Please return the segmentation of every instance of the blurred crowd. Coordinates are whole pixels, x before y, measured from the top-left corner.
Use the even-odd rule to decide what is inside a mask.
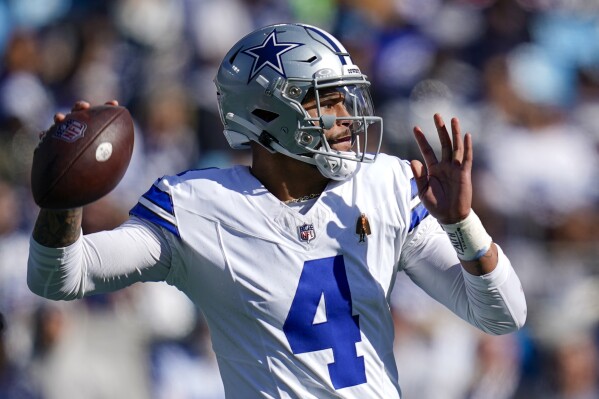
[[[372,81],[375,104],[385,123],[384,151],[408,159],[421,157],[410,132],[418,124],[436,142],[432,115],[457,116],[475,141],[474,206],[495,241],[507,252],[521,278],[529,305],[528,325],[517,333],[500,337],[483,336],[441,307],[400,274],[391,301],[396,323],[396,355],[405,399],[599,399],[599,3],[595,0],[5,0],[0,0],[0,316],[0,399],[46,399],[95,398],[216,399],[224,396],[204,319],[184,296],[167,284],[138,284],[120,292],[72,302],[50,302],[32,295],[25,284],[29,239],[38,210],[28,189],[32,155],[40,132],[50,127],[54,112],[67,112],[75,100],[84,99],[95,105],[114,98],[130,110],[135,120],[136,144],[130,167],[115,192],[84,209],[84,233],[111,228],[126,220],[129,210],[157,177],[192,168],[249,163],[249,153],[228,150],[217,111],[213,77],[223,55],[237,40],[255,28],[277,22],[302,22],[325,28],[340,39]]]

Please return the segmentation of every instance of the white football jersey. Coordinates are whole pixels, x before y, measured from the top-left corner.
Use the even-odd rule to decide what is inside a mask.
[[[208,323],[227,398],[400,398],[400,390],[393,351],[394,327],[388,303],[397,271],[405,271],[416,284],[465,320],[487,332],[499,334],[516,330],[526,319],[526,305],[519,280],[499,247],[499,263],[492,273],[474,277],[463,270],[446,235],[420,202],[408,162],[381,153],[374,164],[362,164],[350,181],[332,181],[306,213],[277,200],[243,165],[227,169],[196,170],[159,179],[131,211],[132,219],[115,230],[83,236],[69,247],[57,249],[43,247],[31,240],[28,285],[35,293],[53,299],[73,299],[94,293],[112,291],[140,281],[163,280],[179,288],[202,310]]]
[[[189,171],[178,176],[161,178],[142,198],[131,214],[162,226],[178,237],[172,250],[172,265],[167,281],[183,290],[204,312],[212,334],[213,345],[227,390],[234,390],[230,397],[243,397],[252,392],[275,398],[299,397],[305,398],[345,397],[349,398],[400,397],[393,351],[393,324],[389,308],[389,295],[395,279],[402,246],[409,233],[428,213],[419,203],[410,183],[409,165],[395,158],[382,155],[373,165],[363,165],[353,179],[345,182],[332,182],[305,215],[286,205],[266,190],[246,167]],[[361,215],[366,218],[371,232],[360,239]]]

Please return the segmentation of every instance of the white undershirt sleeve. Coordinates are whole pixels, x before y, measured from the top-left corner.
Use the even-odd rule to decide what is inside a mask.
[[[460,317],[485,332],[496,335],[512,332],[523,326],[526,319],[527,305],[520,281],[507,257],[498,245],[498,264],[491,273],[481,276],[473,276],[463,269],[448,238],[434,218],[429,216],[420,225],[404,248],[400,262],[400,266],[413,281],[432,297],[447,307]]]
[[[122,225],[113,230],[80,236],[76,242],[64,248],[49,248],[41,245],[31,238],[29,253],[27,282],[31,291],[43,297],[56,300],[70,300],[93,294],[114,291],[141,281],[160,281],[165,279],[169,273],[171,260],[171,250],[165,232],[160,228],[133,217]]]

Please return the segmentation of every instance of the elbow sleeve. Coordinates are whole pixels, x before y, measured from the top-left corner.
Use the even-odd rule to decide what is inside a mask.
[[[82,234],[75,243],[63,248],[49,248],[41,245],[31,238],[30,242],[27,275],[27,284],[30,290],[35,294],[48,299],[57,300],[72,300],[82,297],[84,293],[83,281],[82,276],[84,272],[80,269],[83,267],[82,256]]]
[[[466,287],[470,301],[470,310],[473,314],[472,318],[480,329],[489,334],[500,335],[516,331],[524,325],[527,315],[527,306],[525,296],[520,281],[509,260],[498,245],[499,263],[494,271],[484,276],[473,276],[462,270],[464,277],[467,282]]]

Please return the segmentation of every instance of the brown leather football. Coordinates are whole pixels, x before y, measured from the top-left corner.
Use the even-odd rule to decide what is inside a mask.
[[[54,209],[66,209],[84,206],[108,194],[121,180],[130,162],[134,143],[133,121],[128,110],[122,106],[102,105],[68,114],[62,122],[55,124],[42,135],[40,142],[34,152],[31,176],[31,186],[34,200],[41,208]]]

